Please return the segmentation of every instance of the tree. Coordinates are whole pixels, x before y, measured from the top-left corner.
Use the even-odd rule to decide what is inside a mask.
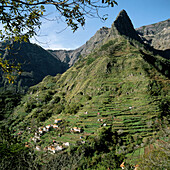
[[[57,12],[60,16],[64,18],[66,24],[72,28],[73,32],[78,29],[79,25],[84,26],[85,22],[85,16],[99,17],[103,20],[106,20],[106,17],[100,17],[97,11],[101,8],[105,8],[110,6],[113,7],[117,2],[113,0],[102,0],[100,3],[100,0],[1,0],[0,5],[0,21],[4,27],[0,31],[0,37],[1,41],[15,41],[13,42],[20,41],[18,42],[26,41],[30,38],[36,35],[37,30],[40,29],[41,23],[41,19],[46,11],[47,5],[51,5],[55,7]],[[20,66],[13,63],[13,61],[9,61],[4,59],[5,54],[8,53],[12,46],[8,44],[5,48],[0,47],[1,56],[0,57],[0,66],[3,72],[7,73],[6,77],[10,80],[9,81],[13,80],[14,75],[13,77],[12,73],[15,72],[20,73]]]

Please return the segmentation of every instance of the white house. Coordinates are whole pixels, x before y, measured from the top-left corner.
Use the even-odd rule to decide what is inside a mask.
[[[40,146],[36,146],[36,150],[38,151],[42,151],[41,150]]]
[[[46,127],[45,127],[43,127],[43,131],[45,131],[46,133],[47,129]]]
[[[34,136],[34,138],[37,138],[35,139],[40,140],[40,136]]]
[[[38,140],[38,139],[34,137],[32,138],[31,136],[31,140],[35,142],[35,144]]]
[[[42,134],[43,134],[43,130],[41,129],[39,129],[39,133]]]
[[[52,125],[46,125],[46,127],[48,130],[51,126]]]
[[[62,144],[67,147],[70,145],[69,142],[67,142]]]
[[[77,132],[81,133],[82,129],[77,127],[74,127],[72,128],[71,129],[72,132]]]
[[[58,125],[54,124],[53,127],[55,129],[59,128],[58,127]]]
[[[60,119],[55,119],[55,123],[59,123],[63,121]]]
[[[63,150],[63,147],[58,145],[57,147],[56,145],[56,151],[60,151]]]

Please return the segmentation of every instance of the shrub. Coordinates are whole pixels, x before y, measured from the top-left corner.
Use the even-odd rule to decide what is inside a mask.
[[[87,63],[86,61],[87,65],[90,65],[95,59],[96,58],[88,57],[87,59]]]
[[[61,100],[59,96],[55,96],[54,100],[56,104],[57,103],[61,101],[59,100]]]
[[[31,112],[32,110],[32,109],[36,108],[36,104],[30,101],[25,103],[25,107],[24,108],[25,112]]]
[[[167,99],[162,99],[159,105],[160,112],[158,116],[159,118],[163,118],[163,116],[168,116],[169,115],[170,105],[170,101]]]

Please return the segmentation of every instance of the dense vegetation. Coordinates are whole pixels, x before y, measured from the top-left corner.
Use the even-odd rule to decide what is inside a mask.
[[[152,52],[143,49],[143,44],[139,50],[126,39],[122,38],[110,41],[85,58],[81,58],[77,63],[66,72],[61,75],[59,73],[56,77],[48,76],[40,83],[30,88],[26,95],[22,99],[19,105],[15,108],[13,113],[5,124],[12,132],[13,138],[23,142],[18,145],[13,144],[7,148],[19,147],[15,152],[20,151],[29,158],[27,151],[22,147],[25,142],[29,144],[29,148],[33,154],[36,146],[40,146],[41,151],[36,151],[36,163],[33,165],[40,169],[73,169],[113,169],[120,168],[120,164],[125,160],[127,169],[138,163],[142,165],[147,163],[139,159],[146,151],[148,146],[152,145],[157,148],[152,153],[154,156],[161,149],[155,144],[156,139],[163,141],[167,140],[168,132],[164,133],[160,129],[167,131],[169,103],[168,86],[169,82],[167,70],[163,70],[167,73],[163,75],[159,68],[162,63],[167,65],[168,61],[158,56],[154,56]],[[31,141],[39,127],[54,124],[54,119],[61,119],[63,122],[57,124],[59,128],[51,130],[43,134],[38,142]],[[55,139],[58,143],[69,142],[70,146],[57,154],[52,154],[48,151],[43,150],[52,144]],[[156,67],[155,64],[147,61],[147,57],[153,57],[160,66]],[[70,130],[74,127],[78,127],[83,130],[79,133],[74,133]],[[162,150],[161,155],[165,155],[166,160],[170,157]],[[3,142],[2,148],[8,146]],[[12,99],[12,95],[10,100],[13,106]],[[31,130],[27,130],[30,126]]]
[[[2,169],[41,169],[104,169],[118,169],[121,167],[129,169],[136,167],[140,169],[159,169],[169,167],[169,104],[169,68],[170,64],[168,60],[160,56],[152,49],[141,43],[125,11],[122,11],[100,46],[96,47],[88,56],[79,58],[75,65],[62,74],[58,74],[54,77],[50,76],[45,77],[42,82],[34,86],[30,87],[25,95],[19,95],[17,89],[11,93],[1,94],[1,105],[2,109],[1,116],[1,127],[2,137],[0,138],[1,156],[0,162]],[[126,28],[119,33],[120,25],[122,25]],[[8,163],[9,158],[14,160]],[[118,18],[121,24],[118,24]]]

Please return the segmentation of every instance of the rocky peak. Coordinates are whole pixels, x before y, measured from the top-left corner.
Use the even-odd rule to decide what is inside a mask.
[[[126,11],[124,10],[122,10],[119,14],[116,19],[113,23],[111,28],[109,37],[117,36],[122,35],[126,36],[129,39],[134,39],[140,41],[141,41],[140,37],[138,35],[135,30],[131,21]]]

